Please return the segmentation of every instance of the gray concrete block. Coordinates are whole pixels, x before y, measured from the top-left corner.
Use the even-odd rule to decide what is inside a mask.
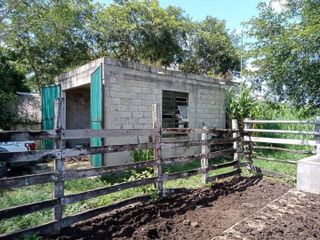
[[[318,194],[320,194],[320,155],[316,155],[316,156],[309,157],[298,161],[297,164],[297,189],[303,191]]]

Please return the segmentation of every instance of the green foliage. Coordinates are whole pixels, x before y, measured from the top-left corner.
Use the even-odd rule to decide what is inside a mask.
[[[226,105],[227,117],[229,125],[230,127],[231,125],[230,123],[232,119],[237,119],[240,130],[241,129],[243,128],[243,120],[246,118],[251,118],[254,116],[253,112],[255,107],[257,106],[257,102],[255,100],[252,96],[251,91],[252,90],[245,85],[246,84],[241,84],[236,90],[233,86],[233,88],[228,89],[226,93]]]
[[[224,74],[230,69],[238,69],[239,57],[236,49],[232,43],[232,37],[225,28],[225,23],[212,17],[208,17],[202,22],[193,22],[180,8],[173,6],[161,7],[158,0],[118,0],[107,6],[96,4],[91,0],[67,1],[53,0],[44,1],[40,0],[28,1],[0,1],[0,11],[4,15],[0,17],[0,34],[1,42],[5,48],[13,50],[18,58],[14,65],[24,68],[27,77],[29,86],[39,90],[42,85],[53,83],[55,77],[63,72],[96,58],[104,56],[110,56],[118,59],[150,64],[160,67],[175,64],[185,72],[190,73],[206,74],[210,76],[217,74]]]
[[[119,59],[136,61],[137,62],[159,63],[166,66],[175,61],[182,50],[180,43],[185,34],[184,23],[185,25],[185,19],[180,8],[170,6],[166,9],[162,8],[157,0],[131,0],[129,1],[117,1],[118,4],[112,4],[98,12],[97,21],[93,26],[95,36],[99,55],[108,55]]]
[[[44,84],[52,83],[54,77],[69,68],[77,65],[91,59],[89,48],[88,32],[86,28],[88,19],[91,19],[93,12],[93,7],[89,0],[74,1],[70,0],[64,1],[54,0],[46,1],[37,0],[33,1],[6,1],[4,9],[11,9],[7,14],[1,25],[2,35],[2,40],[7,48],[12,49],[19,56],[18,63],[25,67],[34,86],[39,89]]]
[[[25,85],[24,80],[24,73],[23,69],[19,69],[16,65],[16,60],[17,56],[13,52],[0,47],[0,82],[1,80],[0,89],[0,129],[7,129],[10,127],[10,123],[16,119],[16,101],[17,101],[15,93],[17,91],[28,91],[28,89]]]
[[[299,106],[305,106],[320,107],[320,90],[319,86],[320,78],[320,60],[319,56],[320,42],[320,4],[318,0],[292,0],[288,1],[283,11],[279,12],[274,11],[271,4],[263,3],[259,4],[259,16],[251,19],[248,23],[250,37],[254,37],[256,41],[252,42],[252,49],[248,55],[254,59],[253,64],[258,67],[258,70],[252,74],[257,87],[260,87],[264,81],[270,90],[269,94],[271,98],[279,101],[286,100],[291,102]]]
[[[227,31],[225,27],[225,22],[209,16],[205,20],[195,23],[190,23],[190,29],[188,32],[187,45],[185,49],[183,58],[180,67],[182,71],[190,73],[212,75],[214,76],[218,74],[225,74],[230,70],[239,70],[240,66],[240,61],[239,53],[236,47],[233,45],[232,38]]]
[[[138,162],[151,160],[153,157],[153,151],[149,149],[143,149],[141,150],[137,150],[130,153],[131,158],[133,161],[134,162]]]

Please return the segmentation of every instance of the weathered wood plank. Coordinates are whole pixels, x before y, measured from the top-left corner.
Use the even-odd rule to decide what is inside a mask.
[[[303,154],[315,154],[315,151],[301,150],[297,150],[285,148],[269,146],[253,146],[253,149],[270,150],[275,150],[288,152],[292,153]]]
[[[160,195],[160,197],[163,197],[163,181],[162,176],[163,172],[162,165],[162,152],[160,142],[161,144],[162,138],[162,134],[161,130],[162,126],[162,119],[160,109],[160,104],[153,104],[152,107],[152,123],[154,131],[152,138],[152,142],[154,146],[153,153],[153,158],[155,159],[159,159],[154,169],[155,174],[157,177],[157,182],[156,186],[158,191]],[[160,145],[159,149],[155,146]]]
[[[209,153],[209,158],[214,158],[222,156],[234,154],[236,151],[236,150],[232,148],[230,149],[226,149],[222,150]]]
[[[0,210],[0,220],[7,219],[17,216],[19,216],[34,212],[50,208],[52,208],[58,205],[58,200],[56,199],[51,199],[53,200],[49,200],[22,205],[15,207],[8,208],[3,210]]]
[[[181,163],[189,162],[190,161],[202,159],[200,158],[204,156],[204,155],[200,153],[200,154],[185,155],[185,156],[172,157],[164,158],[163,161],[164,164]]]
[[[76,130],[62,130],[61,133],[61,137],[66,140],[69,139],[80,139],[98,137],[102,138],[115,137],[137,136],[151,136],[155,130],[151,129],[101,129],[97,130],[91,129],[78,129]]]
[[[268,176],[279,178],[289,179],[290,180],[294,180],[294,177],[286,174],[281,173],[268,170],[264,169],[258,168],[261,173],[262,174]]]
[[[146,185],[153,184],[155,184],[157,180],[157,177],[150,177],[152,178],[148,178],[129,182],[106,187],[99,188],[92,190],[70,195],[64,196],[61,200],[61,201],[63,205],[85,200],[103,195],[109,194],[115,192],[116,192],[130,188]]]
[[[60,154],[60,150],[49,150],[45,151],[38,151],[18,152],[8,152],[0,153],[0,162],[40,162],[46,160],[50,160],[54,159]]]
[[[196,175],[200,173],[200,169],[198,168],[199,169],[194,169],[186,171],[176,172],[177,173],[164,174],[163,176],[164,180],[172,180],[180,178],[186,178]]]
[[[101,175],[105,173],[110,173],[122,171],[131,170],[147,167],[151,167],[156,165],[157,160],[149,160],[151,161],[146,161],[129,164],[118,165],[114,166],[107,166],[103,167],[86,169],[72,170],[65,170],[62,175],[63,180],[74,179],[84,178],[88,177],[97,176]]]
[[[249,132],[266,133],[270,133],[287,134],[304,135],[309,135],[320,136],[320,132],[308,131],[301,131],[285,130],[267,129],[244,129],[244,132]]]
[[[203,144],[205,145],[201,145],[201,154],[204,156],[201,159],[202,178],[202,182],[205,184],[207,183],[208,173],[208,154],[209,150],[207,146],[207,144]],[[202,132],[201,135],[201,140],[205,142],[208,142],[208,136],[207,132]],[[201,128],[204,130],[206,130],[207,129],[205,125]]]
[[[210,182],[225,178],[240,174],[241,173],[241,169],[235,169],[235,170],[225,173],[219,174],[214,176],[208,177],[208,182]]]
[[[64,156],[63,149],[65,144],[63,142],[65,141],[60,138],[55,141],[56,149],[60,149],[60,153],[54,161],[54,170],[57,174],[58,178],[54,183],[53,192],[53,198],[58,199],[58,203],[55,207],[53,211],[53,220],[60,222],[62,218],[63,214],[63,207],[60,201],[60,200],[64,195],[64,183],[61,178],[62,174],[64,170],[64,164],[63,160]],[[56,100],[55,98],[54,113],[54,129],[58,129],[61,130],[62,128],[62,123],[65,119],[63,115],[64,115],[65,111],[64,110],[64,99],[62,98],[57,98]],[[59,231],[61,229],[60,225],[59,227]]]
[[[48,234],[48,235],[52,234],[56,234],[59,226],[59,224],[57,221],[53,221],[36,227],[18,231],[8,234],[2,234],[0,235],[0,239],[10,240],[21,239],[36,233],[44,234]]]
[[[6,189],[23,187],[31,185],[47,183],[56,181],[57,179],[57,174],[53,172],[49,173],[45,173],[16,177],[0,179],[0,189]]]
[[[252,123],[259,124],[269,123],[278,124],[315,124],[315,121],[310,120],[306,121],[296,120],[256,120],[246,119],[245,118],[244,123]]]
[[[235,138],[231,138],[217,139],[212,139],[207,141],[199,140],[185,140],[167,143],[161,143],[161,147],[162,146],[165,148],[185,147],[192,146],[211,145],[219,145],[223,144],[232,143],[240,139],[239,137]]]
[[[114,145],[97,147],[79,148],[71,148],[65,149],[64,148],[63,153],[65,157],[73,157],[89,155],[103,153],[113,153],[117,152],[130,151],[146,149],[150,149],[154,147],[153,143],[140,143],[138,144],[132,144]],[[160,146],[155,146],[157,147],[159,147]]]
[[[210,165],[208,166],[208,170],[214,170],[223,168],[228,167],[234,166],[238,164],[238,160],[232,160],[234,161],[224,162],[226,163],[216,164]]]
[[[98,147],[78,148],[72,148],[64,149],[62,153],[63,153],[64,157],[74,157],[94,154],[105,153],[112,153],[117,152],[130,151],[144,149],[149,149],[154,147],[152,143],[142,143],[138,144],[131,144],[115,145]],[[0,162],[36,162],[46,160],[51,160],[60,157],[61,153],[60,149],[53,149],[55,150],[39,151],[18,152],[14,153],[0,153]],[[160,146],[155,146],[158,147]]]
[[[198,133],[207,132],[212,134],[225,133],[231,133],[234,131],[231,129],[211,129],[193,128],[164,128],[162,129],[163,133],[167,134],[172,133],[191,133],[193,132]]]
[[[238,152],[239,147],[240,145],[240,141],[236,141],[233,143],[234,155],[233,157],[234,161],[238,161],[237,167],[236,165],[235,167],[239,169],[240,169],[240,158]],[[235,132],[234,131],[232,136],[235,138],[239,136],[240,136],[238,123],[237,119],[232,119],[232,128]]]
[[[89,219],[103,213],[109,212],[122,207],[126,206],[130,204],[147,201],[151,198],[147,195],[143,195],[141,196],[133,197],[117,203],[110,205],[97,208],[90,210],[85,211],[78,214],[66,217],[62,219],[61,226],[62,228],[66,227],[83,220]]]
[[[255,156],[252,157],[259,160],[261,160],[273,162],[285,163],[290,164],[297,164],[297,162],[296,161],[288,160],[281,160],[273,158],[270,158]]]
[[[308,140],[290,139],[271,138],[258,137],[254,137],[244,136],[244,141],[253,142],[272,143],[280,144],[297,145],[316,146],[316,141],[314,140]]]
[[[15,141],[21,141],[34,140],[51,139],[55,139],[59,137],[59,133],[53,130],[35,130],[33,131],[0,131],[0,142]]]

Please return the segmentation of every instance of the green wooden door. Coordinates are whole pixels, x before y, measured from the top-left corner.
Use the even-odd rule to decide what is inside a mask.
[[[54,107],[55,99],[60,97],[60,85],[49,85],[51,86],[42,87],[41,92],[41,111],[42,115],[41,128],[44,130],[52,130],[54,127]],[[53,140],[44,140],[42,141],[41,142],[41,148],[44,149],[52,149],[53,147]]]
[[[91,129],[102,129],[102,100],[103,102],[102,93],[102,69],[101,64],[91,75],[90,97],[90,125]],[[95,155],[91,155],[91,166],[94,167],[98,167],[102,166],[102,156],[101,154],[97,154]],[[90,141],[90,146],[93,147],[97,147],[102,146],[102,143],[101,138],[91,138]]]

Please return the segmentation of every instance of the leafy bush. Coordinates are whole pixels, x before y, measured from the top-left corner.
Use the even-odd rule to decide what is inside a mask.
[[[238,123],[240,129],[243,129],[243,121],[245,118],[249,118],[253,117],[253,110],[257,104],[256,100],[252,97],[251,93],[251,89],[246,86],[245,84],[241,84],[241,85],[236,87],[239,89],[230,88],[226,93],[226,106],[228,125],[231,126],[231,120],[233,119],[237,119]]]

